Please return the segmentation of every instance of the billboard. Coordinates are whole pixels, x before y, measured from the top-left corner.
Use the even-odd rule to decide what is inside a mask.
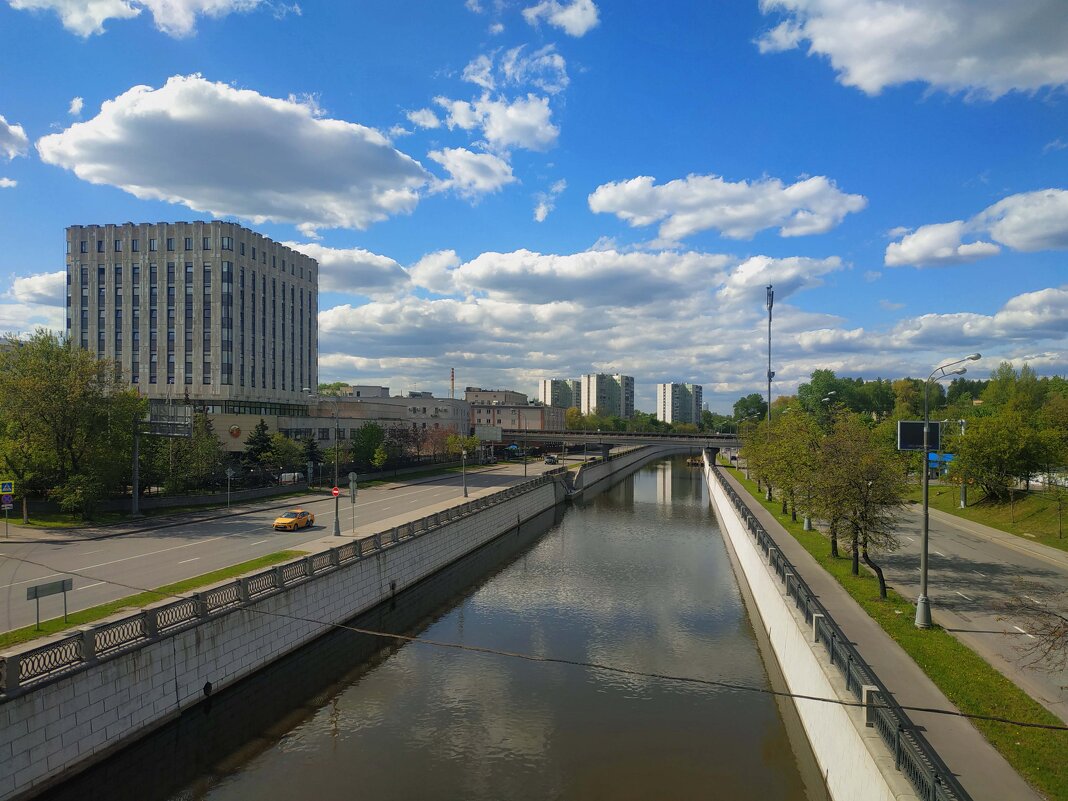
[[[897,450],[924,451],[923,436],[924,425],[923,421],[898,421],[897,436]],[[928,451],[941,451],[941,423],[936,421],[929,422],[928,445]]]
[[[474,434],[481,442],[492,443],[499,443],[502,439],[502,429],[500,426],[482,425],[476,425],[474,428]]]

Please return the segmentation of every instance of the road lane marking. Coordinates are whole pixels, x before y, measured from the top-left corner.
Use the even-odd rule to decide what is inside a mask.
[[[972,601],[973,599],[969,597],[958,591],[955,592],[963,598],[968,601]]]
[[[269,541],[270,540],[264,539],[251,544],[253,546],[265,543]]]
[[[942,553],[938,551],[933,551],[934,554],[939,556],[945,558],[945,555]]]
[[[905,539],[909,542],[907,543],[912,544],[914,542],[914,538],[906,536]]]
[[[973,572],[977,575],[984,578],[987,577],[982,572],[973,570],[972,572]]]
[[[78,591],[91,588],[102,585],[108,582],[96,582],[98,583],[89,584],[81,587],[75,588],[75,591]]]
[[[1044,605],[1043,602],[1028,595],[1023,595],[1023,597],[1029,600],[1038,605]]]
[[[44,579],[66,575],[62,573],[53,573],[42,576],[15,582],[7,585],[3,585],[0,589],[5,589],[17,586],[23,584],[27,584],[40,581]]]
[[[220,536],[168,548],[136,555],[83,567],[77,568],[74,571],[80,571],[93,569],[135,559],[166,553],[171,551],[204,544],[224,538],[224,536]]]
[[[1019,627],[1014,625],[1013,628],[1014,628],[1019,632],[1032,639],[1036,638],[1035,637],[1027,632],[1023,629]]]
[[[189,559],[178,562],[177,564],[185,564],[193,561],[197,561],[201,558],[199,557],[196,557]]]

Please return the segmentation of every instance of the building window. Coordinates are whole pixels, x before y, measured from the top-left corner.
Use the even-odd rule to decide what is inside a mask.
[[[318,428],[318,440],[323,441],[328,441],[330,438],[330,428]]]
[[[114,239],[114,252],[122,252],[122,239]]]
[[[139,252],[139,239],[133,238],[131,241],[131,252]]]
[[[100,253],[104,253],[104,240],[100,239],[101,240],[97,240],[97,252]]]
[[[245,254],[245,245],[244,241],[239,243],[240,255],[242,256],[246,255]]]
[[[173,252],[175,249],[174,238],[166,238],[166,250],[169,252]]]
[[[184,237],[184,248],[187,252],[193,250],[193,241],[192,237]]]
[[[157,242],[158,240],[154,238],[149,238],[149,252],[156,252],[158,248],[157,247]]]
[[[202,237],[202,250],[210,250],[211,246],[211,241],[210,237]]]
[[[233,241],[232,237],[227,236],[223,236],[221,239],[221,244],[220,246],[222,250],[233,250]]]
[[[83,239],[80,243],[80,252],[84,254],[88,252],[88,241]]]

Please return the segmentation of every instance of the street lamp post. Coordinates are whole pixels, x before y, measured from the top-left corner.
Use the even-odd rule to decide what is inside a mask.
[[[967,483],[963,474],[961,477],[960,508],[963,509],[967,507]],[[960,419],[959,421],[961,438],[963,439],[966,431],[966,419]]]
[[[462,475],[463,497],[468,497],[468,490],[466,482],[466,449],[461,449],[462,461]]]
[[[335,428],[334,433],[334,481],[332,485],[334,489],[338,488],[339,431],[339,408],[337,399],[329,396],[316,396],[309,387],[304,387],[303,390],[309,397],[314,397],[321,400],[324,397],[333,404]],[[341,536],[339,517],[339,494],[335,494],[335,514],[333,528],[333,532],[334,536]]]
[[[954,370],[948,369],[967,361],[973,361],[981,358],[981,354],[975,353],[966,357],[935,368],[924,383],[923,459],[922,464],[922,534],[920,560],[920,593],[918,597],[915,619],[915,627],[925,629],[931,626],[930,606],[927,592],[928,588],[929,515],[929,455],[930,451],[929,428],[929,387],[932,380],[938,380],[954,375],[963,375],[967,369],[961,366]]]

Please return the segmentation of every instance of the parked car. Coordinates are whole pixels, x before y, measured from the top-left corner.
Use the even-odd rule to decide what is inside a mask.
[[[282,515],[275,519],[273,526],[276,530],[286,530],[293,531],[299,528],[308,527],[314,523],[314,516],[312,513],[302,509],[295,509],[286,512]]]
[[[556,465],[560,463],[557,456],[550,454],[545,457],[544,463],[548,465]]]
[[[496,456],[486,456],[483,464],[497,464],[498,460]]]

